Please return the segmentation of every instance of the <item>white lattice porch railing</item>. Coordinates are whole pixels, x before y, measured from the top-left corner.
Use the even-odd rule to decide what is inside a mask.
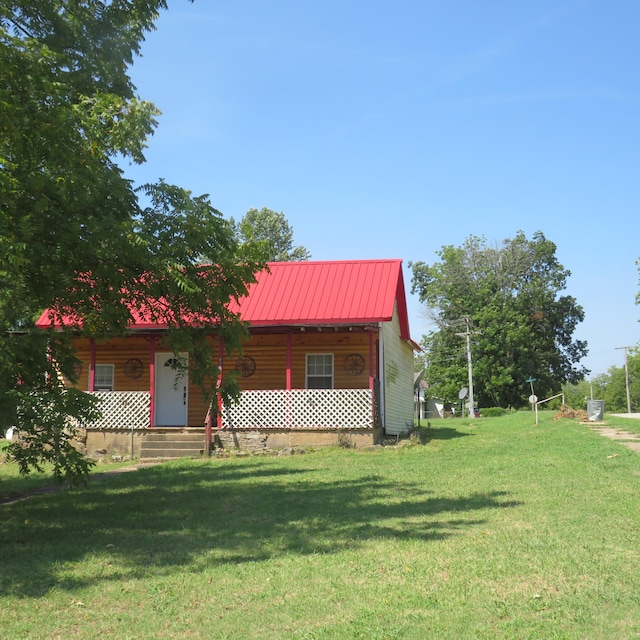
[[[102,413],[102,418],[86,426],[92,429],[144,429],[149,427],[150,407],[150,393],[142,391],[99,391],[90,393],[99,399],[99,408]]]
[[[243,391],[237,403],[225,405],[222,410],[221,423],[222,428],[276,429],[280,428],[295,429],[366,429],[374,427],[373,408],[373,395],[370,389],[298,389],[294,390],[265,390]]]

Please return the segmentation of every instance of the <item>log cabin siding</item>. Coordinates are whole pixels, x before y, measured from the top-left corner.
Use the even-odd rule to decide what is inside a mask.
[[[296,333],[292,337],[292,388],[306,388],[306,354],[329,353],[334,354],[334,388],[367,388],[369,371],[369,336],[367,331],[341,331],[326,330],[321,332],[314,329]],[[141,336],[132,336],[96,343],[96,364],[114,364],[114,391],[149,391],[149,375],[150,347],[149,340]],[[287,336],[281,334],[253,336],[244,346],[244,354],[252,357],[256,363],[255,373],[248,378],[239,377],[238,381],[242,390],[268,389],[282,389],[286,387],[287,345]],[[82,390],[89,390],[90,343],[88,339],[81,338],[75,341],[77,357],[82,361],[82,368],[77,387]],[[359,353],[366,363],[360,375],[349,375],[344,368],[344,358],[353,353]],[[125,375],[125,363],[131,358],[139,359],[143,364],[142,375],[134,380]],[[225,356],[223,360],[223,371],[232,373],[235,369],[238,356]],[[190,399],[196,399],[195,389],[190,380],[189,387]],[[166,346],[159,343],[156,348],[158,352],[169,350]]]
[[[306,354],[332,353],[334,357],[334,388],[369,388],[369,334],[364,331],[347,331],[337,332],[331,329],[320,332],[316,329],[310,329],[304,332],[296,332],[291,337],[292,344],[291,359],[292,378],[291,385],[293,389],[306,387]],[[252,376],[238,379],[242,390],[278,389],[286,389],[287,345],[287,335],[260,335],[252,337],[244,347],[244,354],[253,358],[256,364],[256,370]],[[361,375],[349,375],[345,370],[344,365],[345,357],[353,353],[358,353],[363,357],[365,365]],[[225,371],[235,367],[236,358],[228,358],[229,362],[224,365]]]
[[[333,387],[337,389],[354,388],[369,388],[369,335],[365,332],[350,332],[338,333],[331,331],[312,334],[308,333],[302,338],[295,341],[292,350],[292,388],[306,388],[306,354],[333,353],[334,367],[334,376]],[[344,364],[345,357],[353,353],[357,353],[363,357],[365,363],[363,371],[358,375],[352,376],[345,371]]]
[[[249,377],[238,376],[238,382],[242,390],[271,389],[282,389],[286,387],[287,335],[278,334],[274,335],[255,335],[244,346],[243,355],[249,356],[254,360],[256,365],[255,372]],[[236,363],[239,356],[232,356],[225,359],[223,366],[223,371],[232,373],[236,371]]]
[[[131,337],[114,339],[108,341],[96,343],[96,364],[114,364],[114,391],[149,391],[149,370],[150,348],[149,342],[144,337],[132,336]],[[90,340],[83,338],[75,340],[76,354],[83,364],[76,387],[86,392],[89,388],[89,372],[91,359]],[[133,379],[125,376],[125,363],[132,358],[139,359],[143,365],[140,377]]]

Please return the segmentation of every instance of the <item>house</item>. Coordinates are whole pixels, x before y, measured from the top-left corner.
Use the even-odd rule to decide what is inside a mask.
[[[441,398],[435,397],[429,392],[430,385],[424,378],[425,371],[414,373],[414,391],[415,413],[416,418],[419,424],[423,419],[427,420],[435,418],[442,418],[446,416],[455,415],[455,407]]]
[[[103,448],[113,451],[139,453],[139,441],[153,432],[210,428],[214,441],[223,446],[255,449],[330,444],[347,440],[356,447],[376,443],[385,435],[401,435],[413,427],[413,351],[420,348],[410,338],[401,260],[354,260],[271,263],[260,273],[244,299],[229,304],[249,325],[250,336],[240,356],[220,358],[222,373],[236,371],[242,392],[237,403],[222,405],[212,413],[198,386],[191,384],[187,370],[176,380],[176,358],[188,363],[188,354],[174,354],[164,346],[163,327],[140,320],[130,326],[126,336],[101,342],[79,336],[74,342],[82,367],[80,388],[100,397],[103,418],[87,428],[87,449]],[[37,323],[44,328],[51,325],[46,311]],[[207,415],[216,417],[205,426]]]

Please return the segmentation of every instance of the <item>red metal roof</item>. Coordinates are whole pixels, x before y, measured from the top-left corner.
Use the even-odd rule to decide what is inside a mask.
[[[230,311],[239,312],[242,319],[257,327],[273,326],[338,325],[377,323],[392,320],[396,302],[402,338],[410,340],[404,283],[402,273],[402,261],[398,259],[366,260],[287,262],[268,263],[268,269],[257,274],[257,282],[250,286],[248,295],[239,301],[230,303]],[[130,328],[136,330],[163,328],[134,314],[135,322]],[[43,327],[50,325],[49,315],[45,310],[37,324]]]
[[[254,326],[358,324],[384,322],[392,319],[396,300],[401,323],[408,339],[408,328],[405,295],[401,260],[353,260],[349,261],[320,261],[268,263],[268,269],[258,274],[257,282],[250,287],[248,296],[231,305],[231,311],[240,312],[241,318]]]

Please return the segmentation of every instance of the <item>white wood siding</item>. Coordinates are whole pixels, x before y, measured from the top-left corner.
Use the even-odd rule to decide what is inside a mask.
[[[410,344],[400,338],[400,326],[396,306],[392,320],[383,324],[381,329],[384,373],[383,377],[384,391],[384,409],[383,424],[388,435],[397,435],[408,432],[413,426],[414,403],[413,394],[413,350]]]

